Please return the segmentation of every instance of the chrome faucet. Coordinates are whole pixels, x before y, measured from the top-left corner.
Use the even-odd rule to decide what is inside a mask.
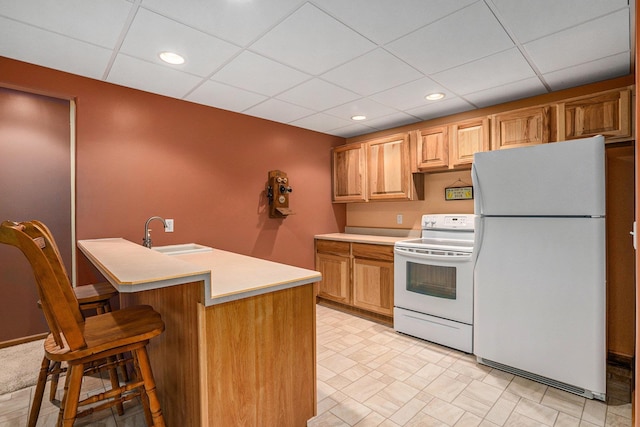
[[[162,221],[166,230],[167,226],[166,222],[162,217],[158,216],[151,216],[145,223],[145,228],[143,241],[143,245],[148,248],[152,248],[152,241],[151,239],[149,225],[152,220],[156,219]]]

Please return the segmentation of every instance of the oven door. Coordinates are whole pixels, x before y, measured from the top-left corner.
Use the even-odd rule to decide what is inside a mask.
[[[396,246],[394,250],[394,306],[471,325],[473,317],[473,266],[471,253],[462,251],[441,251],[436,249],[420,248],[409,248]]]

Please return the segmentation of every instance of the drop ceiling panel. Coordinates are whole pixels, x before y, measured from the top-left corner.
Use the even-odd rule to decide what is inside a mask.
[[[458,1],[444,0],[397,0],[393,1],[385,0],[315,0],[315,4],[359,33],[378,44],[385,44],[439,19],[477,0],[462,0]]]
[[[366,121],[366,125],[376,129],[382,130],[406,125],[420,121],[421,119],[417,117],[409,115],[403,112],[397,112],[392,114],[385,116],[368,120]]]
[[[598,17],[620,9],[628,7],[628,0],[547,0],[523,1],[504,0],[491,0],[504,23],[515,35],[521,44],[586,22]]]
[[[434,23],[420,29],[388,45],[388,49],[402,59],[428,75],[472,61],[512,47],[514,44],[486,5],[481,1],[452,14]]]
[[[140,60],[135,58],[120,54],[115,60],[108,77],[107,81],[124,86],[176,98],[182,98],[202,80],[198,77],[159,65]]]
[[[462,112],[471,110],[475,108],[472,104],[460,98],[454,98],[447,100],[447,99],[439,101],[424,106],[405,110],[409,114],[418,117],[423,120],[427,120],[439,117]]]
[[[203,83],[191,92],[185,99],[194,102],[219,108],[237,112],[241,112],[267,99],[266,96],[209,80]]]
[[[589,83],[593,81],[599,81],[624,76],[628,74],[631,67],[629,53],[626,52],[619,54],[553,72],[548,73],[543,76],[545,80],[554,91],[577,86]]]
[[[358,99],[360,95],[317,78],[314,78],[288,90],[277,96],[277,98],[298,105],[317,111],[321,111]]]
[[[394,109],[366,98],[363,98],[358,100],[347,103],[331,109],[326,110],[325,113],[333,115],[340,118],[350,118],[355,115],[366,115],[367,119],[372,119],[385,116],[396,112],[398,111]],[[366,120],[361,123],[366,125]]]
[[[244,111],[245,114],[283,123],[288,123],[313,114],[313,111],[299,106],[275,99],[269,99],[259,104]]]
[[[354,137],[355,136],[370,133],[376,131],[376,129],[360,124],[351,124],[346,126],[331,130],[329,133],[338,136],[346,138]]]
[[[479,108],[490,106],[514,100],[543,94],[547,92],[545,87],[538,77],[532,77],[527,79],[521,80],[483,90],[465,95],[463,98]]]
[[[251,46],[251,50],[295,68],[317,76],[330,69],[374,49],[375,45],[357,33],[309,3],[306,4],[266,34]]]
[[[350,125],[352,122],[337,117],[322,113],[317,113],[291,122],[290,124],[296,126],[320,132],[328,133],[333,130],[338,128],[342,128]]]
[[[144,9],[139,9],[122,45],[120,52],[151,62],[165,66],[169,66],[159,59],[159,54],[164,51],[180,53],[185,59],[185,63],[173,68],[203,77],[207,76],[217,69],[240,50],[238,47],[202,32],[183,25],[157,14]]]
[[[67,72],[86,76],[95,79],[99,79],[109,61],[111,54],[110,50],[54,33],[49,32],[11,20],[0,17],[0,50],[3,56]]]
[[[524,46],[541,73],[547,73],[591,61],[611,55],[629,51],[629,36],[627,31],[619,31],[620,28],[627,28],[629,24],[628,8],[620,11],[572,28],[525,44]]]
[[[124,0],[93,0],[89,1],[73,0],[39,1],[26,1],[0,0],[0,15],[63,35],[108,48],[114,48],[131,9],[131,4]],[[7,30],[2,30],[0,34],[8,34]],[[79,15],[83,19],[78,19]]]
[[[451,92],[431,79],[425,77],[370,96],[370,98],[382,104],[390,106],[399,110],[404,110],[423,106],[428,103],[425,100],[425,96],[432,93],[444,93],[446,100],[456,96]]]
[[[423,74],[382,49],[377,49],[323,74],[322,78],[365,96],[391,88],[421,78]]]
[[[289,89],[294,86],[308,79],[308,75],[277,62],[248,51],[245,51],[212,76],[213,80],[224,83],[247,90],[265,95],[272,96]]]
[[[444,72],[433,74],[433,79],[456,93],[462,95],[522,80],[531,77],[535,77],[535,73],[517,48],[513,48],[451,69]]]
[[[244,47],[296,9],[303,2],[299,0],[240,1],[218,0],[142,0],[142,6],[156,11],[166,16],[210,34]]]

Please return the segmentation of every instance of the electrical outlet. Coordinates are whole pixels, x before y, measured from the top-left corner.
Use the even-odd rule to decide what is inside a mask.
[[[403,216],[402,214],[398,214],[397,217],[397,224],[402,224],[403,222]]]
[[[165,232],[173,232],[174,230],[174,220],[172,219],[165,219],[166,225]]]

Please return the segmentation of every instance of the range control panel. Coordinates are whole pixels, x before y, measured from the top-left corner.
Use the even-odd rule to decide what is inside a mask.
[[[422,218],[422,229],[434,229],[453,230],[457,229],[470,230],[474,230],[474,222],[475,216],[472,214],[434,214],[430,215],[424,215]]]

